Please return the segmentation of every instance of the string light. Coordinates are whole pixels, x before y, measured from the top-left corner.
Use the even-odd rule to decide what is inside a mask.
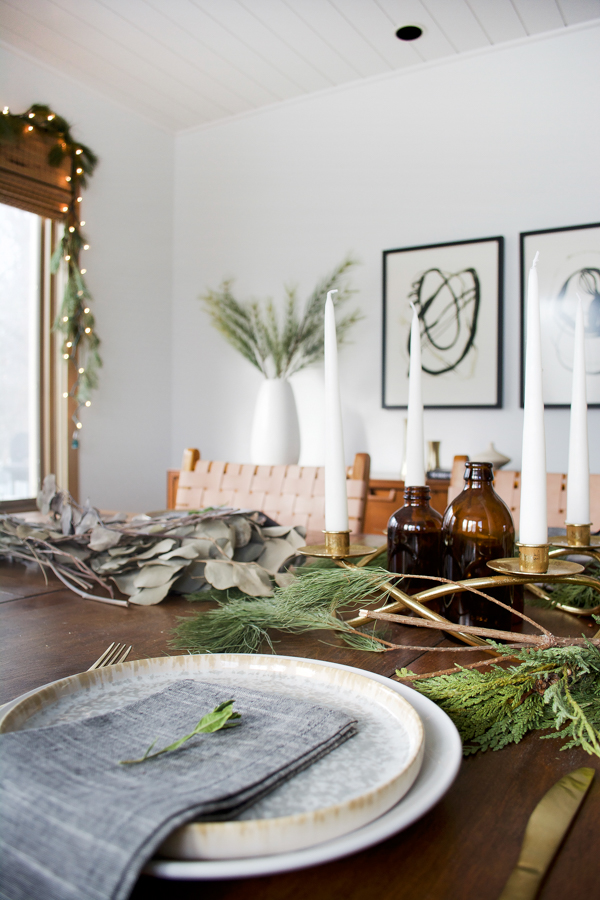
[[[84,369],[83,367],[82,367],[78,369],[78,373],[81,374],[83,374],[85,370]]]
[[[68,206],[63,206],[62,208],[62,212],[68,212]]]
[[[29,112],[29,118],[31,119],[35,117],[35,113],[31,112],[30,114]]]
[[[68,398],[69,394],[68,392],[63,392],[62,396],[63,396],[64,399],[66,399]]]
[[[85,329],[85,333],[88,334],[90,334],[92,330],[91,327],[86,327]]]
[[[68,182],[71,182],[71,176],[65,176],[65,180]]]
[[[85,274],[87,271],[87,269],[83,268],[80,270],[81,274]]]
[[[80,155],[83,152],[81,148],[79,148],[75,150],[76,155]]]
[[[72,343],[71,341],[70,341],[66,343],[66,347],[71,348],[73,344]]]
[[[83,428],[82,427],[82,423],[78,421],[76,424],[76,428],[79,429]]]
[[[63,359],[68,360],[70,358],[69,355],[70,354],[63,354]]]
[[[80,196],[78,197],[77,198],[77,202],[81,202],[82,201],[82,197]]]
[[[91,402],[92,401],[88,400],[85,403],[86,408],[91,406]]]
[[[83,248],[84,250],[88,250],[90,245],[88,244],[84,244]]]
[[[29,127],[28,125],[27,131],[29,132],[33,131],[33,127],[31,124]]]
[[[78,174],[82,174],[83,173],[83,169],[79,167],[79,168],[76,169],[76,173]]]
[[[3,113],[4,115],[8,115],[9,113],[9,107],[7,106],[6,105],[3,109]]]
[[[69,261],[71,259],[70,255],[65,255],[65,257],[64,257],[66,261]]]
[[[51,113],[53,114],[48,115],[47,119],[48,121],[52,121],[55,117],[55,114]]]
[[[85,226],[85,221],[81,221],[80,224],[81,227]]]
[[[74,226],[70,226],[69,228],[69,232],[72,233],[76,230],[75,229]]]
[[[63,322],[68,322],[69,318],[68,316],[64,316],[63,318]]]
[[[84,314],[89,314],[90,312],[90,308],[88,307],[87,306],[84,310]]]

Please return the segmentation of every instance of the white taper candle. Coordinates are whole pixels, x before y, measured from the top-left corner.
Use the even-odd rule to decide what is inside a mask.
[[[328,292],[325,307],[324,330],[325,407],[325,437],[326,441],[325,466],[325,531],[348,531],[349,527],[345,461],[338,368],[337,344],[334,306],[332,296],[337,291],[333,290]]]
[[[520,542],[526,544],[546,544],[548,539],[547,514],[545,434],[542,377],[541,336],[538,282],[536,264],[540,253],[536,253],[529,275],[526,314],[526,347],[525,382],[520,514]]]
[[[406,471],[405,486],[411,486],[426,485],[424,458],[424,427],[423,420],[421,354],[419,318],[415,306],[411,303],[413,311],[410,338],[409,388],[408,397],[408,409],[406,439]]]
[[[568,469],[566,522],[570,524],[586,524],[590,523],[589,458],[587,416],[586,376],[584,321],[582,301],[578,294],[578,301],[575,322],[572,392],[570,423],[569,460]]]

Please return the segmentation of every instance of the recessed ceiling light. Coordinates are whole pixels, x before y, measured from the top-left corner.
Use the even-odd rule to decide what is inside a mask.
[[[421,37],[423,33],[423,28],[417,25],[407,25],[399,28],[396,32],[396,37],[403,41],[413,41]]]

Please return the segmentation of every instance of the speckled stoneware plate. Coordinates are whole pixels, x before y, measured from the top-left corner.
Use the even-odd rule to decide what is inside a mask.
[[[14,703],[0,717],[0,731],[9,731],[71,721],[111,710],[161,689],[181,677],[218,681],[234,688],[238,685],[292,697],[344,711],[358,720],[357,735],[246,811],[238,819],[225,822],[192,823],[176,830],[161,848],[160,854],[180,860],[227,860],[287,853],[320,844],[360,828],[393,808],[411,787],[420,770],[425,748],[422,721],[413,707],[397,691],[357,670],[291,657],[222,654],[172,657],[134,661],[85,673],[53,683]]]

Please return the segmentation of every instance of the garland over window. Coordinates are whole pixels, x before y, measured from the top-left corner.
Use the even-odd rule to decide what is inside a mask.
[[[63,335],[62,355],[72,369],[66,400],[70,395],[77,403],[72,417],[75,427],[72,446],[78,447],[77,433],[82,426],[79,414],[82,406],[91,406],[90,394],[98,382],[98,370],[102,363],[98,350],[100,342],[95,330],[95,320],[90,308],[92,298],[85,281],[86,268],[80,262],[81,253],[90,247],[82,230],[86,223],[81,218],[82,192],[98,161],[94,153],[87,147],[74,139],[67,121],[56,114],[46,105],[34,104],[24,113],[15,115],[5,106],[0,117],[0,140],[2,144],[0,162],[0,200],[64,222],[64,234],[52,258],[52,273],[57,272],[63,259],[67,265],[67,278],[60,310],[53,327]],[[48,171],[40,164],[40,154],[45,154]]]

